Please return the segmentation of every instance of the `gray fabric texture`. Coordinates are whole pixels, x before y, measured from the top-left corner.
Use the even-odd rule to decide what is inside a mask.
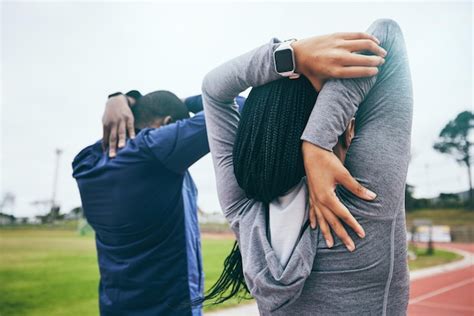
[[[239,114],[233,100],[241,92],[250,87],[258,86],[279,78],[273,67],[273,51],[277,45],[275,40],[216,68],[205,77],[202,88],[208,135],[216,176],[218,195],[224,213],[238,241],[242,254],[245,278],[251,293],[255,297],[262,315],[405,315],[408,301],[408,271],[406,261],[406,235],[404,215],[404,190],[409,158],[413,100],[410,74],[403,36],[397,23],[391,20],[377,20],[367,31],[376,36],[388,53],[385,64],[381,67],[378,75],[370,78],[327,81],[320,93],[302,138],[330,151],[356,111],[356,134],[348,152],[345,164],[353,176],[364,185],[378,194],[374,202],[360,200],[341,187],[337,187],[337,195],[366,230],[366,238],[360,239],[346,226],[356,245],[356,250],[350,254],[336,235],[334,247],[328,250],[319,230],[306,229],[297,244],[286,266],[282,267],[268,240],[265,216],[268,206],[247,198],[237,183],[233,171],[232,151],[239,120]]]

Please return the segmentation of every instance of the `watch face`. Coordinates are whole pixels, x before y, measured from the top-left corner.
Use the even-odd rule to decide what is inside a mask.
[[[276,69],[278,73],[282,73],[292,71],[294,70],[294,66],[292,52],[290,49],[284,49],[275,52],[275,59]]]

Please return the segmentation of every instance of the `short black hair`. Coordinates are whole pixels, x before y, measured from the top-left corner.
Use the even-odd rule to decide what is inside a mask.
[[[158,119],[171,115],[172,123],[182,119],[189,118],[189,112],[185,104],[176,95],[169,91],[161,90],[149,93],[140,98],[132,108],[132,112],[134,116],[135,124],[137,129],[148,127]]]

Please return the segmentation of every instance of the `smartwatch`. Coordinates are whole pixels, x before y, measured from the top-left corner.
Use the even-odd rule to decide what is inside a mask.
[[[294,51],[291,45],[297,39],[292,39],[283,42],[278,46],[274,52],[274,61],[275,69],[277,73],[284,77],[289,77],[290,79],[294,79],[299,78],[299,74],[295,72],[296,64],[295,62]]]

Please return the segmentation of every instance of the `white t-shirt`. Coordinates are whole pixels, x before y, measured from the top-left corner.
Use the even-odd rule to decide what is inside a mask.
[[[270,240],[272,247],[280,261],[281,265],[285,267],[292,253],[300,235],[302,227],[307,219],[308,209],[308,192],[305,178],[303,178],[300,183],[284,195],[277,198],[269,204],[269,218]]]

